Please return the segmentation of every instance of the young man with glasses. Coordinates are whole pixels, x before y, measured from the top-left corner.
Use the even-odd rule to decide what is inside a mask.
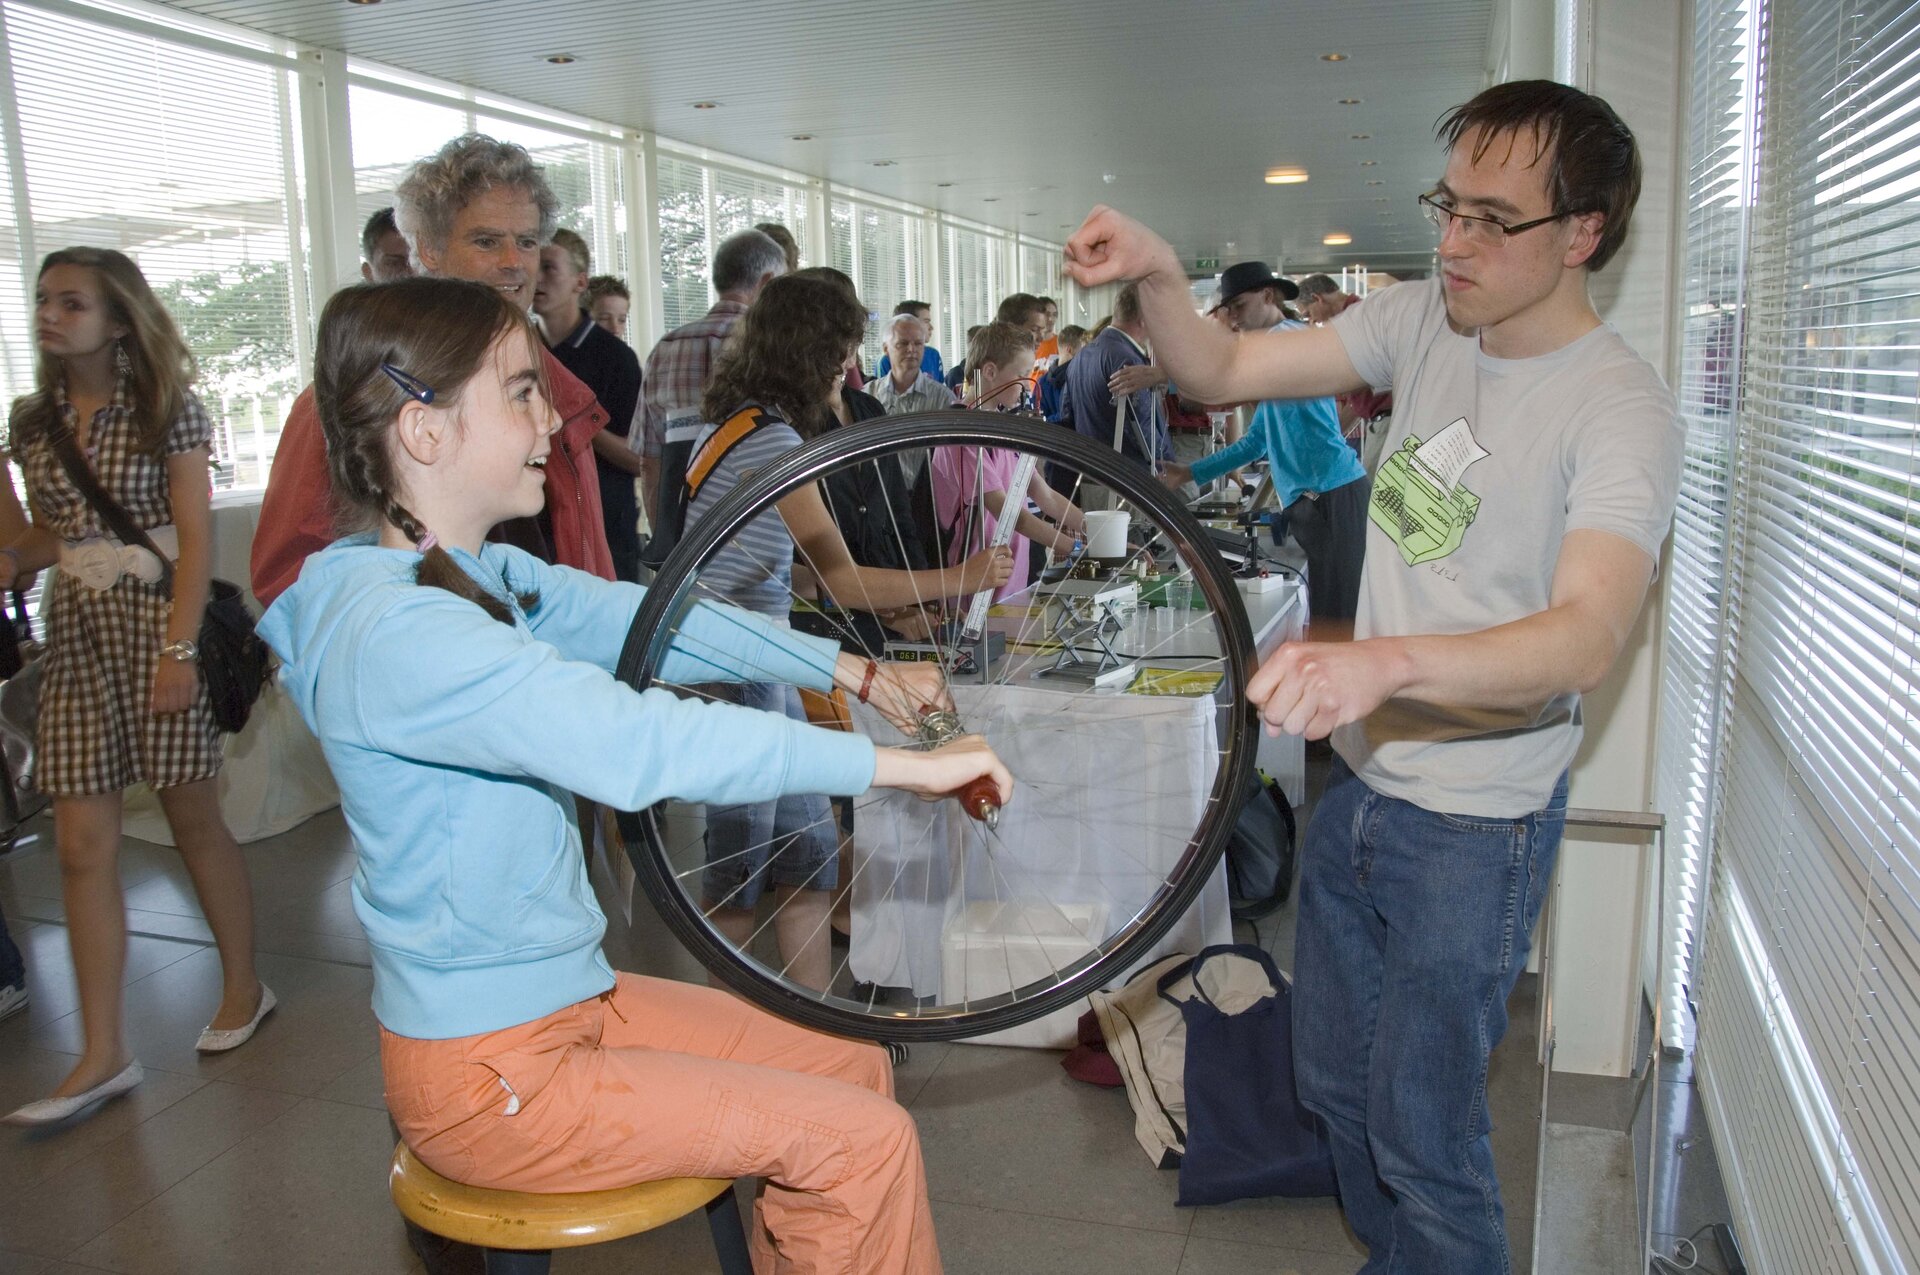
[[[1183,388],[1209,401],[1294,398],[1391,385],[1398,406],[1372,496],[1356,641],[1282,646],[1247,686],[1269,729],[1332,738],[1338,756],[1306,839],[1296,954],[1295,1061],[1300,1096],[1330,1127],[1345,1213],[1370,1253],[1364,1272],[1505,1273],[1510,1263],[1485,1101],[1485,1075],[1562,837],[1568,769],[1581,738],[1580,696],[1600,683],[1621,652],[1644,599],[1675,502],[1683,434],[1669,390],[1592,307],[1586,281],[1621,247],[1640,185],[1633,135],[1605,102],[1564,85],[1535,81],[1495,86],[1440,120],[1445,176],[1422,202],[1440,230],[1437,278],[1378,291],[1322,327],[1232,338],[1194,312],[1182,266],[1164,240],[1110,209],[1097,209],[1067,243],[1068,269],[1083,286],[1136,278],[1157,355]]]

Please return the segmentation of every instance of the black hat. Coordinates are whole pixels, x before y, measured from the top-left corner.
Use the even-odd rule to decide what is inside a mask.
[[[1222,305],[1240,295],[1257,289],[1269,287],[1275,288],[1282,300],[1293,301],[1299,297],[1299,287],[1291,281],[1275,276],[1264,262],[1253,261],[1233,264],[1222,273],[1219,283],[1219,295]]]

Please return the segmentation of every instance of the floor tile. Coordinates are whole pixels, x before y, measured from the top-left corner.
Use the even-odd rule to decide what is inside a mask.
[[[387,1192],[386,1171],[394,1145],[385,1115],[359,1107],[307,1099],[156,1198],[72,1255],[72,1261],[134,1275],[249,1275],[270,1270],[277,1275],[407,1272],[415,1262]]]
[[[1302,1199],[1271,1198],[1237,1201],[1229,1204],[1196,1208],[1191,1232],[1192,1237],[1351,1256],[1356,1262],[1364,1260],[1366,1250],[1352,1235],[1336,1200],[1328,1198]]]
[[[1540,1245],[1541,1270],[1561,1275],[1633,1275],[1640,1266],[1640,1243],[1630,1139],[1625,1133],[1570,1125],[1548,1125],[1548,1173],[1545,1186]]]
[[[342,879],[324,887],[316,893],[305,895],[277,909],[261,908],[260,927],[261,933],[272,933],[281,929],[298,929],[358,940],[364,938],[364,931],[353,910],[350,879]]]
[[[908,1061],[894,1068],[895,1098],[900,1104],[910,1109],[951,1051],[968,1047],[942,1042],[917,1042],[910,1044]]]
[[[204,1084],[204,1080],[149,1068],[143,1083],[126,1095],[95,1106],[92,1110],[58,1126],[28,1129],[0,1125],[0,1197],[18,1193],[48,1179],[187,1097]],[[73,1055],[20,1046],[6,1049],[0,1071],[0,1113],[47,1096],[70,1071],[75,1061]]]
[[[1138,1229],[936,1200],[932,1206],[945,1275],[1001,1275],[1016,1271],[1028,1275],[1170,1275],[1179,1270],[1185,1236],[1161,1231]]]
[[[384,1083],[377,1043],[371,1053],[322,1087],[314,1096],[325,1100],[347,1103],[385,1112]]]
[[[1176,1176],[1152,1169],[1132,1135],[1132,1114],[1123,1091],[1100,1089],[1071,1080],[1059,1066],[1057,1052],[968,1045],[954,1047],[914,1101],[912,1110],[921,1132],[932,1197],[941,1201],[1048,1214],[1052,1217],[1186,1234],[1192,1213],[1174,1208]]]
[[[58,1171],[36,1178],[31,1184],[0,1196],[0,1230],[14,1246],[51,1257],[64,1257],[291,1108],[299,1099],[267,1091],[214,1083],[199,1089]]]
[[[1352,1275],[1364,1258],[1304,1250],[1279,1249],[1213,1239],[1189,1238],[1177,1275],[1245,1275],[1256,1271],[1263,1275]]]
[[[44,1275],[54,1263],[49,1259],[11,1249],[0,1249],[0,1271],[7,1275]]]

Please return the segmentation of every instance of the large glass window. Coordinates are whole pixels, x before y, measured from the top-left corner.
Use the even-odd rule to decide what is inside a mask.
[[[806,243],[808,215],[805,189],[732,169],[718,168],[698,159],[664,152],[657,159],[657,195],[661,249],[660,273],[666,326],[668,330],[699,318],[712,305],[711,260],[716,244],[738,231],[767,222],[784,225],[801,245]]]
[[[179,325],[200,366],[196,388],[213,418],[217,486],[261,483],[285,409],[301,386],[294,302],[306,285],[294,246],[287,152],[297,131],[290,71],[271,64],[123,31],[60,13],[8,4],[3,11],[9,43],[26,185],[23,207],[36,255],[74,245],[119,249],[137,262]],[[32,362],[18,238],[10,218],[5,241],[13,258],[0,291],[1,394],[10,398],[31,386]]]

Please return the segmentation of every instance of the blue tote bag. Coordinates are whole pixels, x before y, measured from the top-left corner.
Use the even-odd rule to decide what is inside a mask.
[[[1216,1204],[1244,1198],[1333,1196],[1337,1193],[1330,1147],[1317,1119],[1298,1102],[1292,1065],[1290,987],[1263,949],[1249,945],[1218,945],[1201,950],[1190,966],[1175,967],[1160,979],[1160,996],[1178,1007],[1186,1024],[1185,1083],[1187,1132],[1178,1206]],[[1183,999],[1169,994],[1169,988],[1190,972],[1192,995]]]

